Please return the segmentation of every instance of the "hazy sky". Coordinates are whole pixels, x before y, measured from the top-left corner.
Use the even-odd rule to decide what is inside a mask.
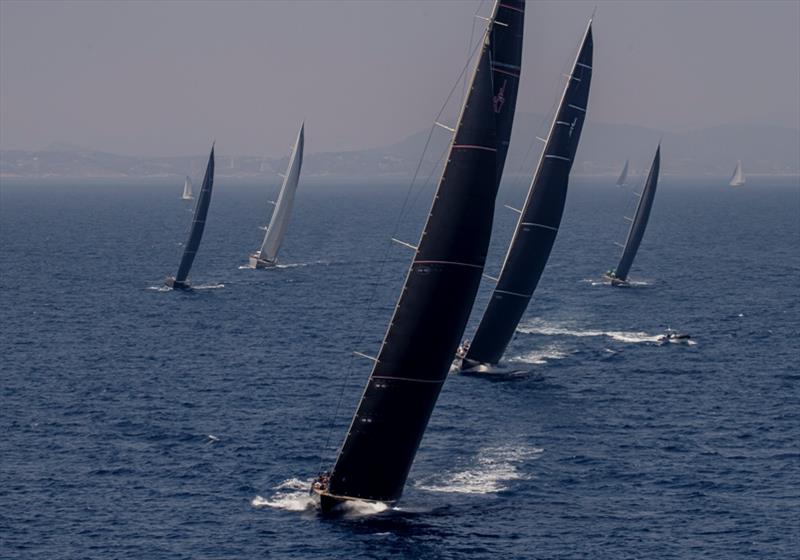
[[[393,142],[429,126],[464,64],[473,27],[483,26],[474,16],[479,0],[375,1],[148,2],[0,1],[0,148],[40,148],[51,142],[63,142],[130,155],[180,155],[204,153],[214,137],[222,153],[278,156],[286,153],[302,118],[306,118],[308,152],[366,148]],[[800,128],[800,0],[775,1],[651,2],[576,0],[557,2],[528,0],[523,75],[518,110],[542,113],[551,111],[587,20],[596,4],[595,59],[588,118],[602,122],[636,124],[674,132],[733,122],[762,122]],[[487,13],[491,3],[484,1],[480,13]]]

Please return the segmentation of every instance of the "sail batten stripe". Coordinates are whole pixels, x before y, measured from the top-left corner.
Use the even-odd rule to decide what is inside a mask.
[[[498,5],[503,8],[506,8],[519,13],[524,13],[524,9],[521,9],[517,7],[502,3]]]
[[[412,264],[444,264],[461,266],[483,269],[483,266],[481,265],[451,261],[435,260],[415,260]]]
[[[513,73],[513,72],[498,68],[491,69],[495,72],[511,76],[517,78],[521,77],[519,73]]]
[[[543,224],[532,222],[522,222],[521,225],[524,226],[531,226],[538,227],[551,230],[556,232],[559,231],[559,228]]]
[[[545,158],[557,159],[569,162],[571,161],[571,159],[563,156],[555,155],[545,155]]]
[[[492,66],[501,66],[510,69],[516,70],[520,70],[522,68],[518,65],[510,64],[501,62],[496,60],[492,61]]]
[[[489,147],[476,145],[462,144],[454,144],[452,149],[472,149],[483,150],[493,152],[497,152],[497,149]]]
[[[592,67],[593,66],[578,62],[577,61],[576,66],[577,66],[591,70],[592,70]]]
[[[586,108],[571,104],[568,104],[568,107],[578,110],[582,112],[586,112]]]
[[[387,380],[400,381],[404,381],[422,383],[428,383],[443,384],[445,380],[430,380],[409,378],[405,377],[393,376],[373,375],[371,380],[383,379]]]
[[[497,289],[496,288],[495,293],[500,293],[513,296],[525,298],[531,298],[533,294],[526,294],[515,292],[504,290]]]

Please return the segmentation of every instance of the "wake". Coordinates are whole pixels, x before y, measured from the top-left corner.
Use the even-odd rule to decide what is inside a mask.
[[[474,463],[466,469],[449,472],[445,472],[415,484],[417,488],[434,492],[472,494],[488,494],[500,492],[506,490],[509,482],[530,478],[520,470],[521,463],[536,458],[543,452],[543,448],[507,446],[485,448],[479,451]]]

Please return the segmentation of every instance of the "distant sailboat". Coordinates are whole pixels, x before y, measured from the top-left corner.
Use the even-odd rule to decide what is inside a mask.
[[[194,198],[192,190],[192,183],[191,178],[187,175],[185,178],[184,189],[181,198],[184,200],[191,200]]]
[[[627,178],[629,170],[629,160],[626,160],[624,166],[620,175],[616,183],[617,186],[622,187],[626,185]]]
[[[286,174],[268,227],[260,249],[249,258],[250,266],[254,268],[265,268],[275,266],[278,252],[290,220],[290,216],[298,183],[303,159],[304,139],[304,124],[302,124],[297,137],[289,162]]]
[[[212,145],[201,190],[195,205],[189,236],[187,240],[177,273],[174,277],[168,277],[166,281],[167,286],[177,290],[187,290],[191,288],[187,280],[188,276],[201,240],[211,199],[214,175],[214,146]]]
[[[611,281],[612,285],[619,286],[627,285],[627,278],[635,256],[644,235],[653,203],[657,185],[660,166],[660,144],[659,144],[642,193],[641,193],[634,217],[630,220],[631,224],[620,261],[616,268],[607,272],[604,276]]]
[[[741,160],[737,160],[737,165],[729,183],[730,186],[741,186],[745,184],[746,180],[743,173],[742,168]]]
[[[392,503],[399,499],[418,448],[465,327],[479,287],[491,233],[495,200],[510,136],[519,78],[525,2],[518,0],[496,1],[483,38],[483,45],[460,114],[432,206],[392,318],[368,382],[330,475],[321,475],[311,489],[320,496],[323,512],[348,499]]]
[[[570,174],[585,118],[592,75],[593,50],[592,23],[590,19],[583,37],[557,111],[554,116],[545,145],[519,218],[494,291],[471,343],[462,347],[462,371],[478,368],[480,372],[487,366],[499,363],[532,297],[554,244],[564,209]]]

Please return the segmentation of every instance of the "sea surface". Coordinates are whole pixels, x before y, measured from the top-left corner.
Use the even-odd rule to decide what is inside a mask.
[[[11,559],[289,559],[740,558],[797,559],[800,539],[800,192],[797,178],[751,177],[745,187],[731,189],[723,179],[665,177],[661,181],[647,233],[633,267],[631,289],[611,288],[600,277],[616,264],[634,196],[608,178],[573,179],[561,231],[538,291],[507,353],[507,374],[486,378],[452,375],[445,385],[411,472],[402,501],[395,508],[354,507],[340,517],[321,517],[306,490],[318,470],[331,465],[372,365],[351,352],[377,353],[411,258],[409,249],[390,242],[392,236],[416,244],[432,195],[432,186],[412,193],[404,213],[407,181],[348,182],[310,178],[302,182],[278,269],[253,271],[242,267],[260,242],[276,185],[218,177],[205,235],[190,278],[197,289],[187,294],[162,289],[164,277],[175,273],[192,208],[179,199],[183,180],[3,180],[0,188],[0,557]],[[512,180],[501,188],[487,273],[496,275],[517,216],[502,205],[520,206],[526,184]],[[692,335],[692,344],[661,344],[658,338],[669,328]],[[473,332],[492,286],[482,286],[466,336]]]

